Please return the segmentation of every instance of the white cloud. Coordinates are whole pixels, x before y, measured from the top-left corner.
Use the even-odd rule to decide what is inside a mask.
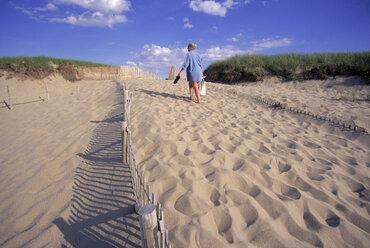
[[[133,59],[136,62],[129,61],[125,64],[136,66],[148,71],[152,71],[157,73],[166,78],[168,67],[175,65],[179,67],[182,65],[184,58],[188,51],[186,47],[181,48],[179,47],[172,48],[153,44],[145,44],[139,54],[134,54]],[[207,63],[219,60],[223,60],[233,56],[251,53],[275,47],[287,46],[291,44],[291,39],[284,38],[282,39],[265,39],[258,41],[252,42],[252,46],[248,49],[244,50],[233,46],[215,46],[208,48],[198,50],[198,52],[201,56],[204,63]],[[243,34],[237,34],[236,37],[241,37]]]
[[[36,11],[55,11],[59,9],[53,4],[51,3],[48,3],[45,7],[39,8],[35,8]]]
[[[176,19],[173,17],[169,17],[168,20],[173,21]]]
[[[192,0],[190,3],[189,7],[195,11],[200,11],[210,15],[220,16],[224,17],[227,11],[227,8],[221,4],[212,0],[210,1]]]
[[[258,41],[256,41],[252,42],[253,46],[249,49],[249,52],[252,53],[259,51],[276,47],[281,47],[290,45],[292,43],[292,39],[287,38],[277,39],[274,40],[270,38],[269,38]]]
[[[17,5],[12,2],[10,2],[11,6],[12,4],[14,8],[21,11],[21,12],[30,16],[36,19],[37,17],[37,15],[36,14],[41,11],[55,11],[59,9],[54,5],[55,4],[49,3],[43,7],[31,8],[28,9]]]
[[[67,10],[68,15],[63,17],[57,16],[51,17],[48,13],[48,18],[50,22],[68,23],[72,25],[89,26],[99,26],[101,27],[106,26],[111,28],[118,23],[126,23],[127,19],[125,15],[122,14],[122,12],[131,10],[131,4],[129,0],[53,0],[53,3],[47,3],[44,7],[30,8],[25,8],[17,5],[11,2],[15,9],[19,10],[34,19],[45,19],[47,15],[39,15],[40,12],[49,12],[58,10],[60,5],[76,5],[85,10],[81,13],[72,13]]]
[[[127,65],[137,67],[137,64],[135,62],[131,61],[127,61],[126,64]]]
[[[190,25],[189,18],[185,17],[184,20],[184,28],[193,28],[193,26],[191,23]]]
[[[10,2],[11,6],[12,4],[14,8],[20,11],[25,14],[32,16],[34,13],[33,11],[27,9],[20,6],[15,5],[14,3]]]
[[[88,10],[81,14],[72,14],[66,17],[62,18],[51,18],[50,20],[53,22],[68,23],[73,25],[93,27],[102,27],[106,26],[112,28],[115,24],[128,22],[126,16],[121,13],[124,11],[129,11],[131,6],[130,1],[126,0],[55,0],[55,3],[59,5],[67,4],[70,5],[77,5],[86,10]]]
[[[228,39],[227,40],[235,42],[238,42],[239,40],[242,36],[242,34],[240,33],[235,36],[237,37],[232,37]]]
[[[225,58],[231,57],[238,54],[244,54],[247,52],[236,48],[232,46],[223,47],[217,46],[213,46],[215,47],[208,48],[202,55],[203,60],[208,61],[213,61],[227,59]]]
[[[227,39],[227,40],[235,42],[238,42],[240,40],[236,37],[234,37]]]
[[[106,13],[98,12],[100,11],[94,12],[88,11],[80,15],[73,15],[63,18],[51,18],[51,22],[68,23],[74,25],[85,26],[89,27],[98,26],[102,27],[103,26],[107,26],[111,28],[112,28],[114,24],[120,23],[124,23],[128,22],[126,16],[117,14]]]
[[[227,1],[223,2],[223,4],[226,8],[230,8],[235,5],[239,4],[239,2],[235,2],[232,0],[225,0]]]
[[[55,0],[56,5],[57,4],[66,4],[77,5],[85,9],[102,12],[105,13],[121,13],[124,11],[129,11],[131,7],[131,5],[130,1],[126,0]]]
[[[184,28],[193,28],[193,25],[189,23],[185,23],[184,26]]]
[[[232,8],[233,6],[241,4],[241,2],[232,0],[226,0],[223,2],[217,2],[214,0],[205,0],[207,1],[201,0],[191,0],[189,6],[193,11],[199,11],[211,15],[224,17],[226,14],[228,9]],[[249,2],[249,1],[245,1],[244,4],[250,3]]]
[[[162,73],[164,77],[164,75],[169,66],[175,65],[180,67],[187,52],[186,47],[182,48],[174,48],[172,49],[168,47],[163,47],[153,44],[149,45],[147,44],[143,46],[143,47],[140,53],[134,55],[134,59],[138,62],[135,63],[141,68],[149,71],[153,71],[157,73]]]

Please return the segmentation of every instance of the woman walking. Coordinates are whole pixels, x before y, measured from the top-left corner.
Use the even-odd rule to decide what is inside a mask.
[[[203,74],[203,69],[201,63],[201,59],[200,55],[196,52],[194,50],[196,49],[196,45],[193,43],[189,43],[187,48],[189,52],[186,56],[184,62],[180,71],[177,76],[180,76],[181,72],[185,70],[186,70],[187,80],[189,82],[190,100],[193,101],[193,91],[194,89],[197,99],[197,103],[201,105],[200,92],[199,94],[198,83],[202,80]]]

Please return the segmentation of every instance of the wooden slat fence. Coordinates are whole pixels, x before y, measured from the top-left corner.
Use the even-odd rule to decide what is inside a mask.
[[[14,99],[19,99],[22,97],[16,97],[13,95],[11,95],[11,92],[9,86],[10,85],[6,85],[7,98],[9,99],[5,100],[5,98],[3,101],[5,105],[8,109],[10,109],[14,106],[12,105],[17,105],[17,103],[14,103]],[[39,98],[41,100],[33,100],[36,101],[45,101],[45,99],[48,101],[50,100],[50,97],[47,83],[45,83],[45,98],[44,100],[40,95]]]
[[[122,154],[123,162],[129,165],[131,172],[131,179],[134,191],[136,203],[135,209],[139,216],[142,236],[142,247],[149,248],[171,248],[171,244],[169,240],[168,231],[168,227],[164,222],[164,217],[163,210],[160,203],[155,201],[155,194],[150,192],[150,185],[145,180],[145,172],[143,171],[137,166],[132,141],[132,135],[130,129],[130,110],[133,94],[128,91],[125,84],[121,84],[123,91],[123,120],[121,124],[122,129]]]

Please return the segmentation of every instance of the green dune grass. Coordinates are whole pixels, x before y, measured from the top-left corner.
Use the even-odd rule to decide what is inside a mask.
[[[57,70],[60,66],[67,65],[72,65],[76,67],[83,66],[89,67],[98,66],[111,66],[104,64],[91,62],[71,59],[65,59],[42,56],[27,57],[25,56],[20,56],[16,57],[0,57],[0,69],[2,69],[31,76],[38,78],[41,78],[50,74],[55,70]]]
[[[361,76],[366,78],[370,83],[370,51],[359,53],[319,53],[307,54],[295,53],[272,55],[252,54],[242,55],[238,55],[225,60],[213,63],[204,71],[207,76],[206,80],[211,81],[231,82],[246,81],[257,81],[261,80],[267,76],[277,76],[289,81],[290,80],[326,79],[330,76],[344,75],[345,76]]]

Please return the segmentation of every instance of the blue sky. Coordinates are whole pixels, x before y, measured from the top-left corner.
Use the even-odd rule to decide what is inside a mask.
[[[317,52],[353,52],[370,50],[370,0],[197,0],[0,0],[0,56],[34,56],[38,55],[94,61],[114,65],[135,65],[143,69],[155,72],[164,78],[170,65],[180,66],[186,53],[186,46],[190,41],[198,45],[197,51],[202,55],[204,68],[214,61],[227,58],[236,54],[254,53],[271,54],[294,52],[308,53]]]

